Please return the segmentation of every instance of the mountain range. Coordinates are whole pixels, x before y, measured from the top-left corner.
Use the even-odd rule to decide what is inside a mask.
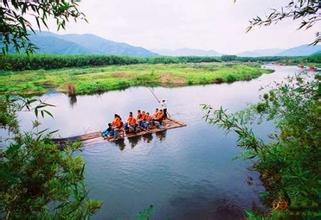
[[[92,34],[68,34],[62,35],[49,32],[38,32],[34,33],[30,33],[30,39],[38,48],[37,53],[58,54],[87,54],[110,55],[137,56],[145,57],[161,55],[170,56],[221,56],[223,54],[214,50],[207,50],[187,48],[173,49],[175,50],[167,49],[154,49],[150,50],[140,47],[130,45],[130,44],[112,41]],[[280,49],[276,48],[270,49],[261,49],[243,52],[235,55],[243,57],[277,56],[306,56],[321,52],[321,46],[319,45],[314,46],[308,45],[299,46],[287,49]]]
[[[244,57],[251,57],[274,56],[306,56],[321,52],[321,45],[317,45],[313,46],[305,44],[307,45],[303,45],[287,49],[271,48],[273,49],[261,49],[249,51],[247,51],[240,53],[236,54],[237,56]],[[172,56],[220,56],[224,54],[218,52],[214,50],[207,50],[195,49],[183,48],[181,49],[172,50],[160,49],[153,49],[152,51],[161,55]]]
[[[269,56],[275,56],[275,55],[280,53],[284,51],[283,49],[274,48],[272,49],[260,49],[251,51],[247,51],[237,54],[238,56],[243,57],[252,57]]]
[[[306,56],[314,54],[319,53],[321,52],[321,45],[314,45],[316,46],[308,45],[301,45],[303,46],[294,47],[283,51],[277,54],[277,56]]]
[[[133,46],[126,43],[122,43],[109,40],[103,38],[92,34],[70,34],[62,35],[56,34],[49,32],[36,32],[35,34],[31,33],[30,38],[31,42],[35,44],[38,48],[37,53],[62,54],[89,54],[112,55],[139,56],[145,57],[158,55],[144,48],[140,47]]]
[[[306,45],[303,45],[287,49],[268,49],[258,50],[248,51],[238,54],[238,56],[249,57],[269,56],[306,56],[321,52],[321,46],[319,45],[315,45],[315,46],[304,44]]]

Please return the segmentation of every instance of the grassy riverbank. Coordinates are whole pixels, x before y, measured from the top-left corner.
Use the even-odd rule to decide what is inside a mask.
[[[247,80],[252,79],[270,71],[263,69],[259,65],[251,64],[205,63],[200,64],[147,64],[125,65],[121,66],[117,65],[89,68],[72,68],[49,70],[8,71],[0,72],[0,94],[8,93],[12,94],[29,95],[42,94],[52,88],[62,92],[67,92],[68,85],[74,85],[76,89],[76,94],[87,94],[112,90],[127,88],[131,86],[177,86],[218,83],[225,82],[232,82],[240,80]]]
[[[319,53],[320,54],[316,54],[309,56],[295,57],[291,57],[285,58],[282,60],[277,61],[287,65],[303,65],[314,66],[320,68],[321,66],[321,54]]]

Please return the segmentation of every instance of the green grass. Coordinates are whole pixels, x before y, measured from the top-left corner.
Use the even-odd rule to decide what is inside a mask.
[[[193,63],[231,62],[231,61],[247,63],[248,62],[270,62],[282,60],[285,58],[283,57],[239,57],[231,55],[227,55],[219,57],[215,57],[211,56],[207,57],[201,56],[182,56],[178,57],[166,56],[140,57],[117,56],[109,55],[65,55],[43,54],[31,54],[27,55],[23,54],[11,54],[1,55],[0,53],[0,70],[13,71],[36,70],[41,69],[45,69],[47,70],[52,69],[80,67],[88,67],[114,65],[146,64],[170,64]]]
[[[319,53],[316,54],[308,56],[295,57],[291,57],[283,58],[282,60],[278,61],[287,65],[299,65],[314,66],[320,68],[321,66],[321,54]]]
[[[68,83],[75,86],[77,94],[87,94],[112,90],[127,88],[131,86],[176,86],[206,84],[228,82],[232,82],[240,80],[247,80],[255,78],[270,71],[261,68],[259,65],[251,64],[201,63],[203,64],[145,64],[125,65],[121,66],[117,65],[89,68],[83,68],[85,67],[48,70],[8,71],[4,71],[0,72],[0,94],[8,93],[10,94],[31,95],[42,94],[48,91],[48,89],[53,88],[63,92],[67,92]]]

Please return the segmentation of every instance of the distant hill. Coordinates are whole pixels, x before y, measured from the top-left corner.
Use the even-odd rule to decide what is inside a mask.
[[[84,34],[80,35],[76,34],[69,34],[67,35],[59,35],[58,37],[64,40],[70,41],[79,44],[88,49],[98,54],[118,55],[139,56],[153,56],[158,55],[141,47],[139,47],[133,46],[126,43],[121,43],[108,40],[105,39],[92,34]]]
[[[321,52],[321,46],[319,45],[312,46],[310,45],[304,45],[300,46],[288,49],[281,52],[276,55],[279,56],[306,56],[311,55],[316,53]]]
[[[187,48],[173,49],[155,49],[151,51],[141,47],[133,46],[129,44],[108,40],[93,34],[70,34],[62,35],[49,32],[36,32],[36,34],[32,33],[30,35],[30,39],[38,48],[37,53],[58,54],[87,54],[110,55],[133,56],[147,57],[160,55],[171,56],[221,56],[222,54],[214,50],[208,50]],[[280,49],[276,48],[270,49],[260,49],[251,51],[247,51],[237,54],[237,56],[244,57],[278,56],[307,56],[318,53],[321,53],[321,45],[312,46],[308,45],[299,46],[287,49]],[[14,52],[13,47],[9,47],[9,52]]]
[[[314,46],[308,45],[303,45],[299,46],[287,49],[262,49],[250,51],[246,51],[238,54],[236,55],[243,57],[251,57],[270,56],[307,56],[320,52],[321,54],[321,46],[319,45]]]
[[[270,49],[261,49],[249,51],[247,51],[237,54],[237,56],[244,57],[251,57],[274,56],[306,56],[321,52],[321,46],[318,45],[314,46],[306,45],[302,45],[300,46],[287,49],[272,48]],[[161,55],[172,56],[221,56],[222,54],[214,50],[204,50],[198,49],[183,48],[174,50],[166,49],[153,49],[152,51]]]
[[[180,49],[171,50],[169,49],[153,49],[152,51],[161,55],[170,56],[221,56],[221,54],[214,50],[206,50],[196,49],[186,48],[182,48]]]
[[[236,55],[239,55],[237,56],[246,57],[253,57],[270,56],[277,56],[275,55],[284,51],[283,49],[274,48],[272,49],[261,49],[250,51],[246,51]]]
[[[145,57],[158,55],[150,51],[141,47],[133,46],[125,43],[121,43],[108,40],[105,39],[92,34],[72,34],[62,35],[56,34],[49,32],[36,32],[36,34],[31,34],[30,37],[31,41],[39,48],[37,52],[39,53],[58,54],[90,54],[113,55],[136,56],[140,56]]]
[[[30,36],[30,40],[38,47],[37,51],[38,53],[59,54],[90,54],[93,52],[88,49],[78,44],[68,41],[49,35],[36,35],[34,34]]]

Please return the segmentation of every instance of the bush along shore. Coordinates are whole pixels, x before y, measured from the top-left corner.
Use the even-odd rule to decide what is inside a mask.
[[[4,71],[0,72],[0,94],[38,95],[46,93],[50,89],[54,89],[61,92],[71,92],[74,94],[88,94],[127,88],[131,86],[174,86],[195,85],[228,82],[228,83],[241,80],[249,80],[272,71],[261,68],[260,64],[228,63],[187,63],[185,64],[143,64],[121,65],[113,65],[98,67],[78,67],[48,70],[41,69],[39,70],[15,71]]]
[[[206,113],[205,117],[208,122],[219,126],[229,131],[234,131],[239,136],[238,145],[244,149],[244,157],[248,159],[256,158],[254,168],[261,173],[261,179],[265,186],[267,192],[262,195],[271,207],[271,211],[267,219],[321,219],[321,213],[321,99],[321,76],[317,73],[310,75],[303,74],[292,78],[285,82],[277,85],[277,89],[272,89],[262,96],[259,103],[237,113],[230,113],[222,108],[217,110],[213,109],[209,106],[203,106]],[[261,120],[271,120],[275,125],[276,131],[271,134],[269,141],[264,141],[258,138],[252,128],[253,123]],[[248,210],[247,215],[247,219],[263,219],[258,214]]]
[[[190,63],[226,62],[234,61],[241,62],[269,62],[278,61],[285,58],[283,57],[239,57],[231,55],[226,55],[219,57],[215,57],[211,56],[207,57],[193,56],[185,56],[177,57],[165,56],[143,57],[116,56],[112,55],[61,55],[39,54],[24,55],[22,54],[10,54],[8,55],[0,55],[0,70],[21,71],[25,70],[50,69],[77,67],[89,67],[113,65],[147,64],[167,64]]]

